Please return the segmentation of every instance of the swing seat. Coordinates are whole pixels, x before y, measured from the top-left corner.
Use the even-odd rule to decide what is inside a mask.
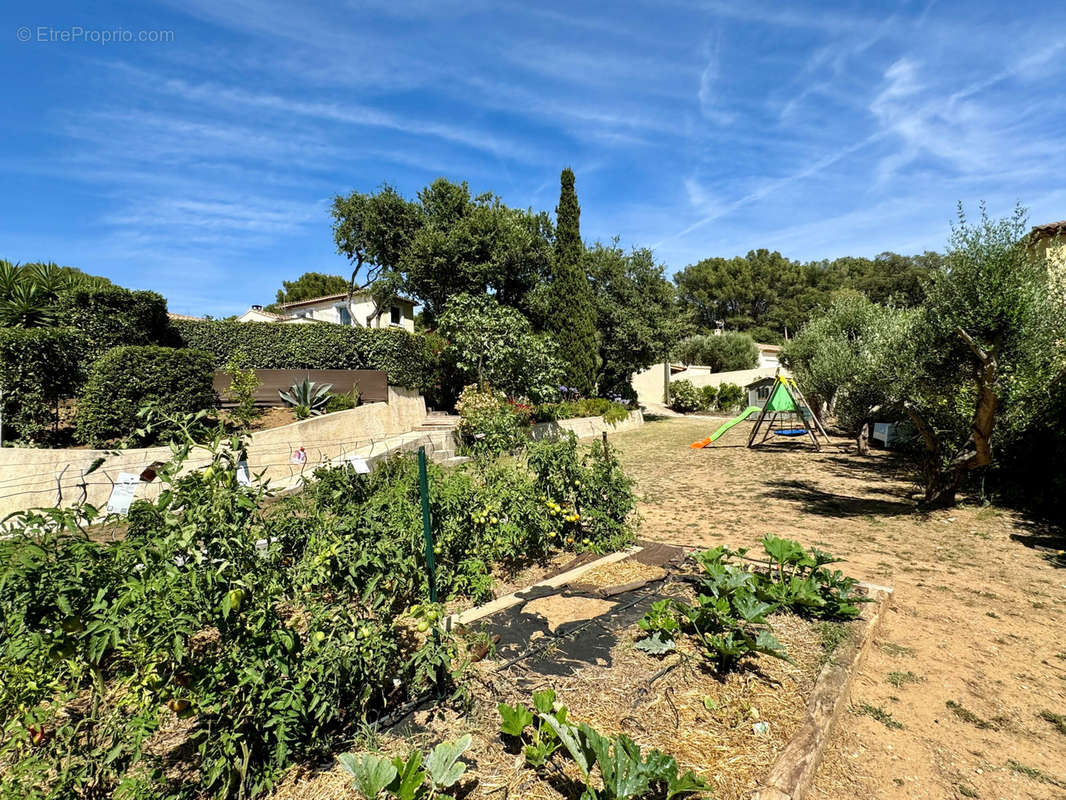
[[[802,436],[808,434],[808,430],[804,428],[793,428],[789,429],[776,429],[772,431],[774,435],[794,437],[797,436]]]

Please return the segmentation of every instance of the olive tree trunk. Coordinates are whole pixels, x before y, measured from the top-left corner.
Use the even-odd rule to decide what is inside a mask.
[[[999,366],[995,348],[983,348],[963,328],[956,328],[957,332],[970,348],[978,363],[975,379],[977,386],[977,397],[968,440],[960,450],[946,462],[943,457],[943,446],[937,433],[913,404],[905,403],[904,408],[921,436],[925,445],[927,457],[923,468],[924,502],[929,505],[941,507],[954,505],[958,491],[967,472],[992,463],[991,439],[999,407],[999,399],[995,389]]]

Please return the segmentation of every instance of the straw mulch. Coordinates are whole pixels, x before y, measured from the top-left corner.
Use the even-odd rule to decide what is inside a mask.
[[[775,633],[796,664],[760,655],[737,671],[721,676],[708,669],[688,642],[682,641],[681,650],[660,659],[631,647],[641,632],[635,627],[621,631],[606,663],[587,664],[567,677],[538,675],[536,665],[523,662],[501,672],[491,657],[470,667],[465,682],[469,697],[464,711],[441,708],[417,713],[395,729],[369,738],[352,749],[401,754],[416,746],[426,751],[438,742],[470,733],[474,743],[463,759],[470,765],[463,782],[468,798],[551,800],[577,797],[579,790],[564,779],[578,777],[571,763],[558,754],[550,768],[539,772],[525,767],[521,755],[506,750],[499,734],[498,702],[520,702],[530,705],[532,689],[554,687],[558,700],[568,706],[571,720],[587,722],[603,733],[626,733],[646,749],[657,748],[676,757],[682,769],[691,769],[714,785],[713,797],[725,800],[747,797],[802,721],[807,697],[825,660],[817,625],[784,613],[773,618]],[[349,776],[333,764],[318,771],[294,770],[276,791],[273,800],[330,800],[356,797]]]
[[[621,586],[639,580],[651,581],[661,579],[667,572],[662,566],[644,564],[633,559],[626,559],[592,569],[579,577],[576,582],[583,586],[606,587]]]

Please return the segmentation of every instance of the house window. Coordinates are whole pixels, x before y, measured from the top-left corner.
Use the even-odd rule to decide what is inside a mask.
[[[352,323],[351,315],[346,305],[338,305],[336,308],[338,315],[338,320],[340,324],[350,326]]]
[[[765,386],[757,388],[757,399],[768,399],[770,392],[769,386]]]
[[[396,306],[391,306],[390,311],[390,321],[392,325],[400,325],[402,322],[402,311],[400,307]]]

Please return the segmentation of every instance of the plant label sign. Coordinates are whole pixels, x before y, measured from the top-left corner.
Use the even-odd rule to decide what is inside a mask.
[[[369,466],[364,457],[356,455],[352,455],[347,458],[347,463],[352,466],[355,472],[359,474],[367,474],[371,471]]]
[[[302,446],[292,453],[290,460],[291,464],[303,465],[306,463],[307,457],[306,452]]]
[[[251,481],[249,469],[247,461],[238,461],[236,475],[237,481],[240,486],[247,487],[251,485]]]
[[[141,479],[139,473],[120,472],[116,480],[107,505],[107,513],[112,514],[126,515],[135,496],[136,489]]]

